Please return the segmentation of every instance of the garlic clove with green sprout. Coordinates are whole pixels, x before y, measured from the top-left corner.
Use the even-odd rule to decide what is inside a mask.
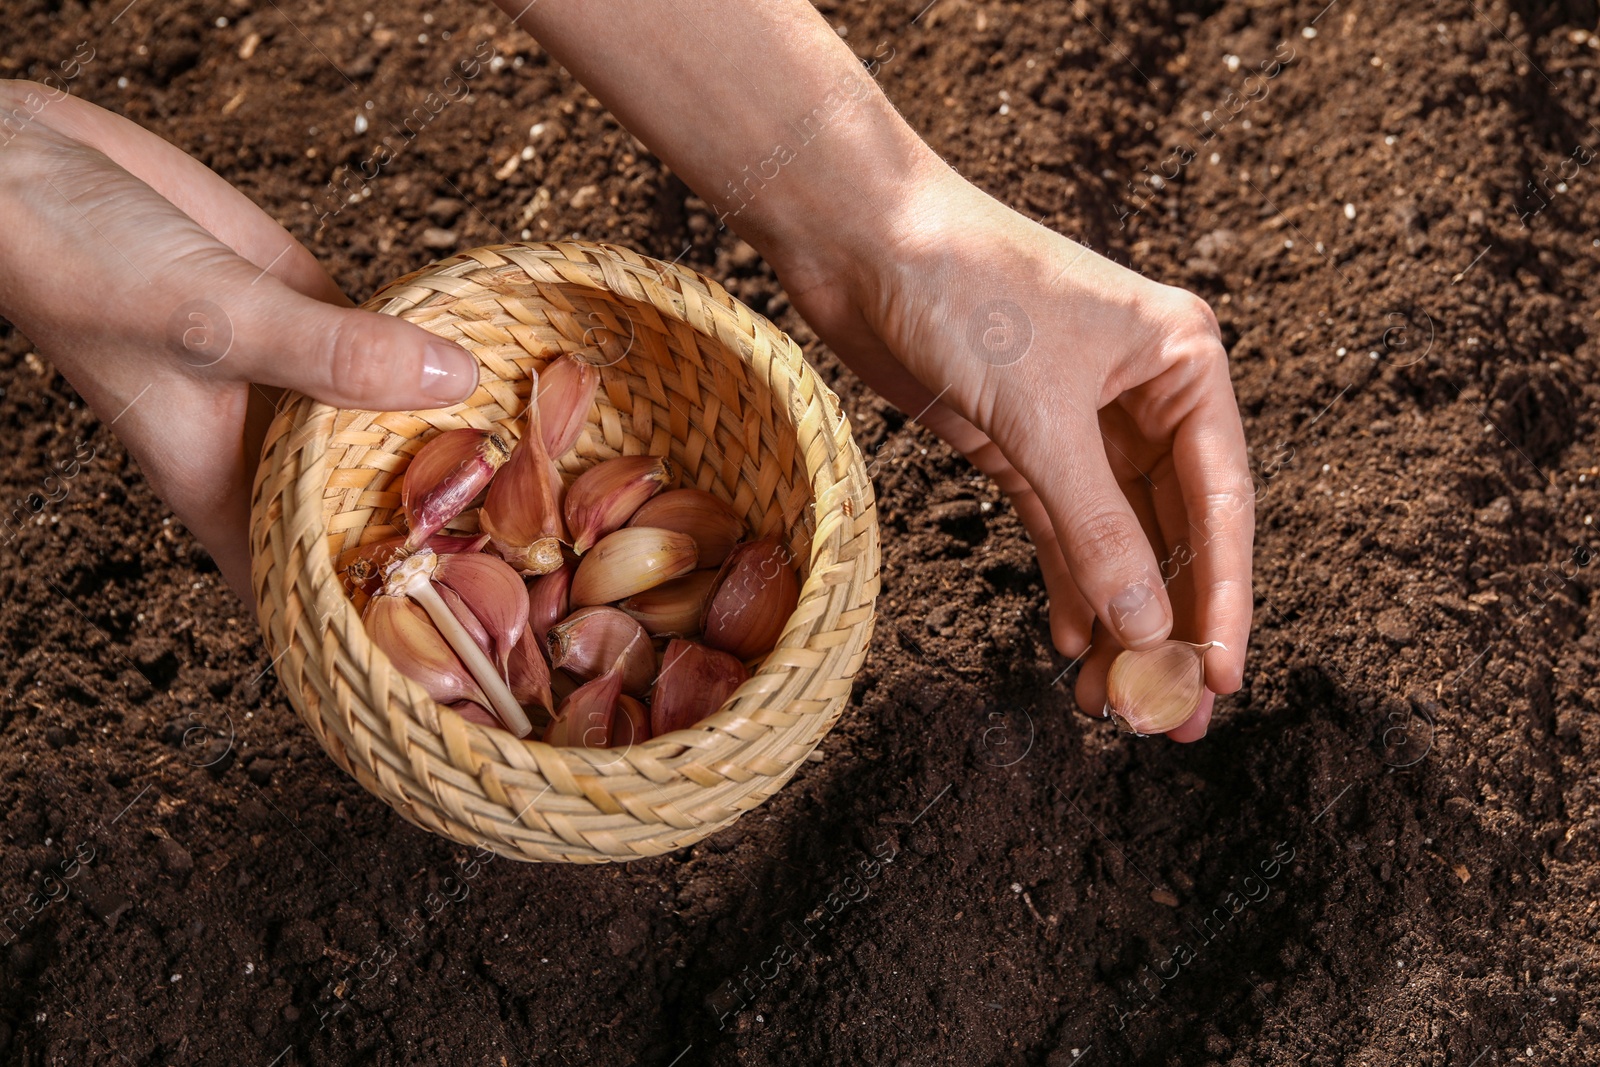
[[[1165,733],[1180,726],[1197,712],[1205,690],[1204,656],[1208,649],[1222,646],[1216,642],[1197,644],[1179,640],[1169,640],[1147,649],[1122,651],[1112,663],[1107,679],[1107,713],[1124,728],[1138,735]]]

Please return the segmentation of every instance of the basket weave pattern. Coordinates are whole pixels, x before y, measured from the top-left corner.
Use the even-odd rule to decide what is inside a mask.
[[[298,396],[286,402],[268,436],[254,491],[252,524],[253,582],[266,646],[293,704],[335,762],[413,823],[462,843],[487,845],[506,857],[537,861],[600,862],[659,854],[698,841],[762,802],[785,783],[842,712],[871,634],[880,553],[872,489],[836,398],[804,361],[795,343],[708,278],[615,246],[564,242],[486,247],[464,253],[390,284],[363,307],[404,318],[465,346],[482,364],[480,387],[462,406],[418,412],[344,411]],[[597,348],[605,357],[601,388],[575,452],[562,461],[565,475],[617,455],[668,455],[681,469],[680,484],[709,490],[731,503],[754,533],[786,540],[802,579],[800,600],[776,648],[717,714],[695,727],[623,749],[556,748],[467,722],[434,702],[371,643],[335,568],[359,546],[396,534],[401,475],[412,454],[434,432],[472,425],[517,438],[535,372],[558,353]]]

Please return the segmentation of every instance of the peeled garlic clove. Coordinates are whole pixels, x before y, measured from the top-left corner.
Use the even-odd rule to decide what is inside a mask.
[[[576,570],[576,562],[564,561],[560,568],[532,579],[528,584],[529,610],[529,625],[542,647],[545,643],[550,629],[571,613],[570,602],[570,589],[573,576]]]
[[[690,636],[698,634],[706,605],[720,572],[716,569],[703,569],[664,583],[618,602],[617,607],[639,622],[651,636]]]
[[[598,367],[569,355],[562,355],[551,361],[539,373],[535,388],[544,446],[549,457],[560,457],[574,446],[586,423],[600,380],[600,372]]]
[[[659,737],[674,730],[689,728],[717,711],[748,676],[743,664],[732,655],[683,639],[672,639],[663,653],[661,670],[651,691],[651,737]]]
[[[555,707],[551,686],[551,673],[541,641],[530,627],[524,630],[511,654],[507,674],[507,679],[513,696],[524,709],[538,708],[547,716],[552,715]]]
[[[574,551],[581,555],[606,535],[624,526],[639,507],[673,480],[675,468],[666,458],[647,456],[626,456],[604,461],[583,472],[565,492],[564,514]]]
[[[720,566],[745,533],[744,524],[732,507],[710,493],[696,488],[683,488],[663,492],[643,503],[628,522],[628,526],[649,526],[685,533],[694,539],[698,548],[697,568],[714,568]]]
[[[698,548],[686,534],[652,528],[629,527],[610,533],[580,559],[571,587],[570,599],[574,608],[618,601],[683,575],[694,569]]]
[[[566,536],[560,505],[561,485],[559,474],[544,447],[537,403],[529,403],[526,429],[505,463],[491,483],[481,514],[482,529],[489,534],[494,551],[524,574],[549,573],[561,564],[559,544]]]
[[[1178,640],[1169,640],[1149,649],[1124,651],[1113,661],[1107,678],[1108,712],[1125,728],[1139,735],[1165,733],[1183,724],[1197,712],[1204,692],[1204,655],[1216,643],[1196,644]]]
[[[647,692],[656,672],[655,650],[648,634],[638,622],[617,608],[608,606],[595,606],[580,609],[550,630],[547,641],[551,666],[568,672],[581,679],[591,679],[616,666],[622,672],[624,693],[637,696]]]
[[[547,729],[542,739],[546,743],[560,746],[602,748],[609,746],[621,694],[622,678],[620,670],[613,669],[575,689],[563,702],[555,719]]]
[[[443,704],[466,700],[487,704],[488,700],[468,670],[422,608],[404,596],[376,595],[369,601],[363,615],[363,622],[373,642],[403,674],[422,685],[432,699]]]
[[[650,714],[645,705],[633,697],[625,694],[619,697],[617,714],[613,726],[609,747],[617,747],[626,748],[650,739]]]
[[[790,562],[791,552],[775,538],[738,545],[725,562],[707,605],[702,625],[704,643],[746,661],[765,654],[775,646],[798,603],[799,583]]]
[[[433,576],[434,581],[458,594],[489,636],[496,663],[503,675],[506,671],[511,651],[526,629],[530,605],[523,580],[511,566],[499,559],[481,552],[459,554],[440,554]]]
[[[467,428],[442,433],[426,442],[413,458],[402,481],[401,500],[410,528],[403,545],[408,553],[422,547],[430,537],[467,508],[508,460],[508,451],[503,441],[493,433]]]

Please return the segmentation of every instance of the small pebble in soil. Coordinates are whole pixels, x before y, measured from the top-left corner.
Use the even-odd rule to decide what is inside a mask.
[[[420,242],[427,250],[442,251],[454,249],[458,239],[454,231],[442,229],[437,227],[428,227],[421,236]]]

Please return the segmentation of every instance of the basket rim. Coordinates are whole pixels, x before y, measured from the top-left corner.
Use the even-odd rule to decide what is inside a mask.
[[[308,724],[331,698],[355,720],[363,720],[346,670],[361,669],[329,641],[334,629],[351,636],[381,674],[390,707],[397,701],[411,721],[398,737],[392,723],[359,722],[368,732],[388,739],[415,764],[418,743],[435,760],[468,776],[488,771],[505,807],[511,807],[522,777],[544,778],[545,786],[529,807],[552,791],[583,806],[608,777],[674,777],[731,736],[738,755],[771,768],[769,790],[752,790],[735,776],[703,786],[708,804],[720,789],[764,799],[786,782],[841,714],[849,682],[864,657],[878,585],[877,533],[872,485],[836,397],[804,359],[795,341],[697,272],[614,245],[564,241],[497,244],[464,251],[391,281],[360,306],[393,315],[472,290],[466,274],[512,262],[534,278],[553,269],[561,279],[638,312],[645,303],[716,344],[719,358],[738,360],[754,385],[771,393],[773,415],[796,439],[794,462],[805,474],[811,530],[807,574],[778,646],[714,715],[696,725],[618,750],[559,747],[469,722],[436,702],[366,640],[359,613],[337,579],[322,510],[330,473],[329,450],[340,410],[298,394],[280,408],[264,443],[252,516],[253,579],[264,636],[275,661],[293,653],[303,621],[274,610],[274,591],[286,581],[310,586],[321,647],[308,643],[294,669],[317,662],[324,677],[310,696],[285,683],[292,701]],[[811,741],[797,746],[775,722],[774,702],[789,706],[787,714],[827,716]],[[827,621],[836,628],[848,617],[851,641],[842,656],[807,646]],[[297,478],[269,484],[266,456],[288,447],[301,461]],[[369,775],[404,779],[415,767],[378,766],[383,754],[338,737],[344,752],[370,757]],[[357,778],[411,818],[412,798],[400,798],[357,773]],[[773,349],[764,379],[753,375],[757,344],[770,343]],[[815,404],[824,421],[809,443],[798,439]],[[727,328],[728,306],[757,342]],[[481,388],[467,402],[437,411],[476,410]],[[731,816],[705,828],[702,837],[753,805],[740,803]],[[848,533],[866,524],[870,535],[859,544]],[[300,550],[284,555],[274,533]],[[286,575],[291,560],[303,573]],[[830,691],[805,697],[817,685]],[[819,707],[795,710],[804,701]]]

